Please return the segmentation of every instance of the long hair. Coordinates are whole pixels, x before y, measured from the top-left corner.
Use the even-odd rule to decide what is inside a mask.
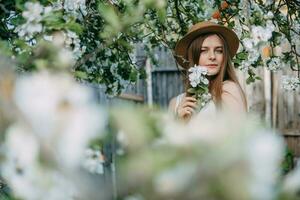
[[[188,69],[196,64],[197,65],[199,64],[199,60],[201,52],[201,48],[205,39],[209,36],[213,35],[217,35],[221,39],[223,43],[223,52],[224,56],[223,62],[221,65],[220,71],[216,75],[209,77],[209,90],[213,97],[215,103],[218,108],[221,108],[221,104],[222,98],[221,100],[223,82],[227,80],[232,81],[237,84],[242,94],[243,100],[247,107],[247,103],[245,95],[238,80],[235,70],[232,64],[231,57],[230,57],[227,43],[223,36],[217,33],[208,33],[200,36],[193,40],[189,47],[187,52],[186,57],[189,62],[189,66],[186,70],[184,79],[185,85],[185,90],[188,96],[187,90],[191,87],[188,77]]]

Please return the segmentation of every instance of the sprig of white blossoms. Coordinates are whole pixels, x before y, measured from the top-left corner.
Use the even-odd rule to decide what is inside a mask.
[[[189,77],[189,79],[191,86],[195,88],[196,87],[200,84],[208,85],[209,81],[208,80],[205,76],[206,76],[208,72],[206,68],[201,66],[194,65],[194,67],[191,67],[188,71],[190,72]]]
[[[85,159],[83,163],[83,167],[89,171],[90,173],[95,174],[102,174],[104,173],[104,169],[103,165],[105,161],[104,158],[104,157],[100,150],[96,150],[89,148],[85,150]]]
[[[65,41],[64,43],[67,48],[72,49],[72,52],[75,60],[79,59],[85,52],[86,50],[86,46],[81,46],[81,41],[78,35],[74,32],[68,30],[66,33],[63,33],[64,39],[65,37]]]
[[[85,16],[87,15],[87,11],[86,2],[85,0],[65,0],[64,3],[63,7],[65,11],[73,16],[74,16],[79,19],[82,19],[82,15]]]
[[[280,69],[281,69],[283,64],[279,57],[274,57],[272,58],[267,61],[267,67],[270,71],[274,71],[275,72]]]
[[[209,82],[206,76],[208,72],[206,68],[202,66],[194,65],[194,67],[192,67],[188,70],[190,74],[189,75],[189,80],[192,87],[187,91],[190,93],[195,94],[196,98],[197,99],[199,103],[199,108],[196,110],[200,111],[211,99],[211,95],[209,92],[208,86]]]
[[[25,23],[21,25],[16,27],[14,31],[15,32],[17,33],[19,37],[23,37],[26,39],[30,39],[32,38],[34,34],[42,32],[43,27],[41,23],[39,22],[41,22],[43,18],[43,14],[50,11],[50,10],[48,7],[47,9],[44,7],[38,2],[32,3],[34,2],[26,2],[24,6],[25,6],[25,9],[22,14],[26,21]]]
[[[293,91],[291,90],[296,90],[300,85],[300,79],[296,77],[292,77],[288,76],[284,75],[286,76],[282,76],[281,80],[282,84],[282,88],[284,88],[286,90]]]
[[[10,125],[5,134],[3,161],[1,163],[1,170],[3,176],[17,197],[26,200],[46,199],[63,199],[70,200],[73,195],[77,195],[79,189],[73,175],[69,176],[64,170],[70,171],[75,170],[82,166],[82,161],[85,159],[84,152],[92,139],[101,136],[106,122],[105,112],[99,107],[94,98],[93,92],[89,89],[79,84],[69,74],[52,74],[49,72],[43,71],[38,73],[30,75],[23,75],[16,80],[12,100],[18,111],[18,117],[15,122]],[[59,167],[49,167],[47,162],[50,162]]]

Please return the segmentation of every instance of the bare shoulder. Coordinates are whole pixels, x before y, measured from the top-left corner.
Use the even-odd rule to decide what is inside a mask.
[[[232,81],[224,81],[223,83],[222,90],[222,94],[221,96],[222,100],[222,104],[231,109],[236,110],[245,111],[246,109],[246,105],[243,94],[242,90],[238,84]]]
[[[223,84],[222,88],[223,92],[232,94],[239,95],[241,94],[241,90],[238,84],[232,81],[224,81]]]

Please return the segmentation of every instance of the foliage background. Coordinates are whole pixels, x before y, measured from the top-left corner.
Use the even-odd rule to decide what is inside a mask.
[[[3,0],[1,4],[1,20],[0,24],[1,36],[0,46],[3,53],[13,57],[17,61],[18,71],[30,71],[47,67],[55,67],[56,63],[44,64],[50,61],[40,47],[40,43],[48,42],[52,43],[61,43],[62,47],[70,51],[75,61],[70,70],[79,80],[103,84],[106,86],[107,93],[113,96],[119,94],[127,85],[145,77],[144,68],[137,65],[135,58],[135,44],[141,43],[154,64],[158,63],[153,52],[154,47],[163,47],[173,50],[178,39],[184,35],[192,24],[205,20],[211,20],[228,26],[236,31],[241,40],[241,45],[239,52],[234,60],[235,67],[240,69],[248,74],[248,84],[260,78],[256,74],[256,68],[266,67],[273,72],[287,67],[296,72],[294,77],[289,76],[282,80],[285,84],[287,89],[296,89],[299,85],[299,53],[300,49],[299,38],[300,31],[299,12],[299,1],[275,0],[233,0],[225,1],[217,0],[213,1],[199,0],[186,1],[172,0],[165,1],[159,0],[79,0],[73,1],[69,0],[61,1],[52,0],[34,1],[17,0],[13,1]],[[67,57],[66,51],[57,52],[64,55],[64,61]],[[57,41],[58,36],[63,37],[62,41]]]

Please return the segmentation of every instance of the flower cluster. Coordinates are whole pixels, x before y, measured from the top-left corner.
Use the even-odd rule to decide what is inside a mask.
[[[208,72],[206,68],[201,66],[195,65],[196,66],[192,67],[188,70],[189,74],[189,78],[190,84],[192,87],[193,88],[189,88],[188,91],[190,94],[195,95],[195,96],[198,101],[199,106],[198,111],[202,109],[211,99],[211,96],[209,92],[208,87],[209,82],[207,78],[206,79],[207,72]]]
[[[64,43],[66,47],[72,50],[75,60],[78,60],[84,54],[86,50],[86,46],[82,46],[81,44],[81,40],[80,39],[76,33],[68,30],[67,33],[63,33],[64,39]]]
[[[283,67],[283,63],[281,61],[278,57],[273,57],[273,58],[268,60],[267,63],[267,68],[271,71],[276,71],[281,68]]]
[[[196,87],[200,84],[203,85],[208,85],[209,81],[208,80],[205,76],[206,76],[208,71],[207,70],[205,67],[194,65],[196,66],[192,67],[188,70],[190,74],[189,75],[189,79],[191,86],[195,88]]]
[[[212,21],[222,24],[226,21],[227,26],[235,31],[241,40],[241,46],[237,55],[233,60],[236,67],[248,73],[250,82],[257,80],[255,72],[258,67],[268,67],[267,62],[277,63],[276,58],[280,58],[282,64],[290,62],[294,69],[297,69],[296,61],[300,51],[299,28],[299,12],[293,2],[288,6],[286,2],[270,6],[270,1],[258,1],[250,2],[245,0],[233,1],[184,0],[178,5],[175,0],[161,1],[157,0],[141,1],[134,5],[126,1],[112,0],[107,3],[97,3],[97,1],[75,0],[54,0],[50,1],[31,1],[21,2],[19,6],[12,7],[4,5],[3,10],[0,14],[4,24],[0,28],[4,33],[1,41],[9,45],[0,45],[0,49],[10,46],[13,55],[22,62],[20,66],[26,69],[32,69],[25,60],[30,60],[36,48],[35,44],[46,35],[51,35],[60,31],[66,33],[67,46],[71,48],[77,61],[75,67],[81,76],[77,77],[90,81],[105,84],[108,92],[115,94],[120,93],[122,84],[120,80],[128,81],[131,76],[126,75],[126,71],[137,72],[133,70],[136,66],[128,55],[134,47],[133,43],[141,42],[148,48],[146,55],[155,61],[153,48],[163,46],[169,49],[174,49],[177,41],[188,29],[192,24],[201,21]],[[107,61],[127,69],[115,73],[123,78],[112,78],[114,74],[109,73],[111,77],[107,78],[110,69],[103,69],[111,66],[102,66]],[[119,52],[119,56],[104,56],[106,51],[110,52],[112,48]],[[279,70],[273,66],[269,69],[273,70]],[[96,57],[93,62],[88,58]],[[13,29],[17,34],[9,33]],[[111,48],[108,44],[117,44]],[[270,51],[265,51],[267,45]],[[274,10],[276,10],[276,16],[274,16]],[[288,7],[289,13],[285,8]]]
[[[46,71],[43,71],[36,74],[28,75],[24,75],[17,78],[10,93],[13,102],[10,115],[17,116],[9,125],[5,133],[5,139],[2,146],[1,155],[4,159],[1,162],[1,174],[8,184],[13,189],[15,196],[25,200],[43,199],[46,195],[48,199],[71,199],[78,194],[78,181],[76,176],[68,174],[65,170],[74,172],[80,169],[87,158],[89,165],[88,165],[91,170],[91,163],[84,153],[91,139],[102,136],[103,128],[106,122],[105,112],[96,103],[91,91],[83,86],[78,84],[68,74],[52,74]],[[93,172],[97,173],[101,172],[99,166],[96,171],[93,168]]]
[[[282,87],[287,90],[289,91],[294,90],[296,90],[300,85],[300,79],[296,77],[284,76],[282,76],[282,81],[281,79],[282,85]]]
[[[117,148],[124,147],[122,153],[114,157],[119,172],[117,181],[120,199],[169,199],[180,200],[184,198],[193,199],[254,199],[271,200],[278,199],[282,196],[286,196],[285,200],[297,199],[297,192],[300,188],[300,166],[285,177],[280,177],[280,167],[285,146],[280,134],[274,134],[273,130],[267,130],[254,118],[247,116],[230,116],[221,112],[213,118],[202,117],[201,122],[194,120],[187,124],[180,123],[168,114],[147,109],[128,107],[115,107],[110,110],[110,116],[103,108],[96,104],[91,91],[79,84],[67,74],[54,74],[47,71],[43,71],[30,75],[14,76],[1,68],[0,79],[0,111],[1,115],[0,126],[3,135],[0,139],[1,175],[5,180],[16,198],[27,200],[48,199],[52,200],[97,199],[110,199],[105,194],[107,186],[99,184],[104,181],[95,175],[103,174],[103,164],[105,160],[100,149],[91,143],[91,139],[104,139],[104,133],[116,134],[117,144]],[[193,79],[196,83],[206,85],[206,80],[200,78],[206,74],[202,67],[197,66],[191,70]]]
[[[27,22],[23,24],[16,27],[15,30],[19,37],[24,37],[28,40],[32,38],[36,33],[41,33],[43,28],[41,21],[43,17],[43,14],[47,13],[51,11],[51,7],[46,7],[48,8],[43,7],[39,2],[32,3],[34,2],[26,2],[24,6],[25,6],[25,9],[22,14],[26,21]]]
[[[93,150],[95,149],[87,148],[85,152],[85,159],[83,163],[83,167],[89,171],[90,173],[95,174],[103,174],[104,172],[104,166],[103,168],[104,161],[104,157],[101,151],[99,150]]]
[[[146,199],[150,198],[179,200],[183,198],[194,199],[254,199],[273,200],[287,195],[286,200],[295,198],[300,187],[300,182],[296,181],[299,176],[299,167],[285,178],[281,177],[280,167],[282,160],[285,146],[282,138],[271,130],[264,129],[256,118],[226,115],[221,114],[212,119],[202,118],[201,123],[194,121],[188,124],[180,124],[170,116],[164,116],[154,121],[161,130],[160,136],[155,137],[154,133],[141,137],[137,135],[139,142],[138,151],[128,148],[135,145],[135,140],[127,140],[128,150],[125,153],[126,161],[119,163],[120,179],[120,191],[126,199],[135,196],[139,199]],[[141,121],[134,127],[128,128],[124,123],[118,128],[127,130],[123,133],[129,138],[134,138],[133,132],[140,134],[135,129],[145,122]],[[151,120],[145,118],[145,121]]]
[[[64,2],[64,6],[63,6],[66,12],[67,12],[79,18],[78,15],[80,15],[80,14],[84,16],[87,15],[86,1],[84,0],[65,0]]]

